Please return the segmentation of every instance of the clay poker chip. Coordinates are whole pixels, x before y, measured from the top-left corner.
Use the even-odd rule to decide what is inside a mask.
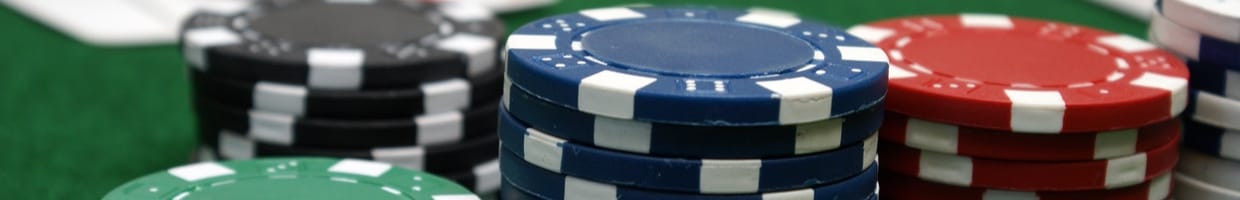
[[[1188,69],[1176,56],[1138,38],[1070,24],[989,14],[960,14],[901,18],[886,20],[852,27],[848,32],[874,43],[885,50],[891,59],[887,109],[918,118],[973,127],[1020,132],[1053,133],[1066,133],[1133,128],[1167,120],[1183,111],[1188,97]]]
[[[1127,156],[1102,160],[1053,162],[1037,161],[1015,161],[977,158],[919,150],[889,143],[882,144],[879,152],[882,156],[882,167],[888,171],[916,177],[929,181],[950,185],[1024,191],[1053,191],[1096,190],[1120,188],[1139,184],[1168,173],[1173,169],[1178,159],[1178,140],[1149,151]]]

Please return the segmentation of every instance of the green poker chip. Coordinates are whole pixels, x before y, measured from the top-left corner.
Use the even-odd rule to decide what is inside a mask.
[[[300,158],[269,158],[264,159],[218,162],[204,162],[177,167],[128,182],[104,196],[103,200],[138,200],[174,199],[181,200],[204,199],[297,199],[306,200],[329,199],[374,199],[378,200],[399,199],[428,200],[476,200],[480,198],[467,189],[448,180],[425,172],[408,170],[383,163],[352,159]]]

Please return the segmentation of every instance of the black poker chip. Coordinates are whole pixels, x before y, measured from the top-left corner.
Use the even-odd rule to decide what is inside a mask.
[[[181,39],[182,52],[189,65],[200,71],[243,80],[261,80],[302,85],[313,88],[338,89],[396,88],[415,86],[424,82],[479,75],[497,67],[496,51],[505,33],[504,25],[485,8],[463,3],[427,3],[416,1],[379,0],[369,1],[300,0],[261,1],[242,10],[213,10],[198,12],[187,20],[182,30]]]
[[[499,172],[499,164],[497,158],[469,168],[463,168],[456,171],[435,173],[435,174],[453,181],[460,185],[465,187],[478,194],[488,194],[496,192],[500,186],[501,178]],[[223,161],[218,158],[218,154],[214,147],[204,145],[200,145],[192,154],[189,160],[190,163]]]
[[[502,70],[492,70],[479,76],[463,78],[454,78],[423,83],[416,87],[397,89],[347,90],[320,89],[308,88],[303,86],[266,81],[245,81],[210,75],[192,70],[190,74],[196,96],[208,98],[231,106],[313,118],[354,119],[364,118],[368,119],[411,118],[428,113],[444,112],[484,106],[489,103],[494,103],[502,95]]]
[[[411,169],[421,170],[433,173],[451,173],[474,167],[498,158],[499,146],[498,136],[494,134],[484,137],[472,139],[453,144],[427,145],[396,147],[370,148],[319,148],[278,145],[255,141],[230,130],[220,130],[216,132],[204,132],[199,134],[203,142],[216,150],[219,158],[231,160],[236,159],[247,159],[265,157],[309,156],[318,157],[353,158],[380,161]]]
[[[454,181],[459,184],[466,187],[479,194],[495,193],[500,184],[501,178],[499,170],[499,163],[497,159],[469,168],[459,170],[455,172],[443,173],[436,174]]]
[[[204,132],[213,132],[221,130],[228,130],[244,135],[248,138],[271,144],[290,146],[339,148],[361,148],[443,144],[454,143],[494,135],[499,104],[495,102],[467,110],[432,114],[411,118],[379,120],[341,120],[306,118],[260,111],[251,111],[219,104],[199,97],[196,103],[199,128]]]

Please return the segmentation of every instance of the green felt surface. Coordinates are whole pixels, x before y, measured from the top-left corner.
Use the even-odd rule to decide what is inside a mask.
[[[177,50],[173,45],[136,48],[103,48],[87,46],[36,22],[7,7],[0,7],[0,62],[0,195],[5,199],[97,199],[114,187],[134,178],[185,163],[195,144],[187,83]],[[1140,36],[1144,35],[1145,24],[1081,0],[858,0],[853,1],[831,0],[720,0],[716,1],[652,1],[659,5],[710,4],[733,7],[760,6],[794,11],[807,18],[844,26],[892,17],[965,12],[997,13],[1070,22]],[[592,0],[562,0],[560,4],[547,8],[502,16],[511,28],[540,17],[594,7],[627,4],[631,2]]]

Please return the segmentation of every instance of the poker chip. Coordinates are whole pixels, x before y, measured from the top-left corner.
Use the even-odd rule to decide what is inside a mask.
[[[430,113],[449,112],[483,106],[498,99],[501,92],[502,70],[494,70],[478,77],[466,78],[455,78],[424,83],[419,86],[405,89],[367,90],[331,90],[307,88],[303,86],[264,81],[252,82],[235,80],[223,77],[212,77],[200,72],[190,71],[196,96],[208,97],[221,103],[250,109],[308,117],[333,118],[409,118]]]
[[[245,111],[225,106],[214,102],[199,100],[198,118],[200,128],[206,133],[215,133],[221,129],[233,130],[251,139],[277,145],[290,146],[352,148],[365,147],[383,147],[446,144],[493,135],[499,106],[494,103],[466,111],[440,113],[421,116],[414,118],[374,120],[340,120],[297,117],[283,114],[260,111]]]
[[[1173,141],[1150,151],[1122,157],[1103,160],[1058,162],[1001,160],[977,158],[917,150],[896,144],[886,143],[878,150],[882,157],[883,167],[890,172],[913,176],[929,181],[950,185],[1022,191],[1065,191],[1110,189],[1126,187],[1139,184],[1170,172],[1176,164],[1178,141]]]
[[[956,15],[924,16],[890,19],[849,28],[848,32],[882,47],[891,59],[889,80],[890,88],[886,102],[887,109],[917,118],[972,127],[1018,132],[1041,133],[1089,132],[1134,128],[1167,120],[1183,111],[1187,97],[1188,70],[1175,56],[1137,38],[1070,24],[989,14],[961,14]]]
[[[1182,140],[1185,148],[1196,150],[1210,155],[1217,156],[1228,159],[1240,161],[1240,132],[1237,132],[1206,124],[1193,120],[1185,120],[1185,133]]]
[[[1209,184],[1198,179],[1181,173],[1175,173],[1176,189],[1173,194],[1173,197],[1178,200],[1240,200],[1240,190],[1232,190]]]
[[[462,171],[436,174],[468,188],[475,193],[492,193],[499,190],[500,178],[498,160],[492,160]],[[214,162],[219,160],[216,155],[216,151],[212,147],[203,145],[195,150],[194,154],[190,160],[191,163],[206,162]]]
[[[692,159],[673,157],[659,157],[611,151],[567,141],[541,132],[522,124],[504,111],[500,116],[499,135],[505,149],[500,155],[523,160],[546,170],[604,183],[656,190],[706,194],[735,194],[776,191],[801,188],[843,180],[864,170],[873,164],[875,157],[876,135],[863,142],[852,144],[830,151],[794,157],[759,159]]]
[[[439,174],[444,177],[468,188],[475,193],[484,194],[494,193],[499,191],[500,185],[502,181],[499,169],[499,165],[498,158],[473,167],[461,172],[443,173]]]
[[[502,101],[509,113],[521,122],[552,136],[607,149],[658,156],[704,158],[745,158],[780,157],[810,154],[837,149],[846,145],[860,142],[873,135],[880,125],[883,112],[880,105],[840,118],[795,125],[754,126],[742,127],[698,126],[643,122],[599,116],[574,110],[543,101],[519,88],[507,87]],[[744,144],[744,148],[738,148],[737,144]]]
[[[1167,199],[1172,190],[1172,174],[1162,175],[1148,182],[1128,187],[1105,190],[1061,191],[1041,191],[1033,192],[964,187],[941,184],[922,180],[915,177],[886,172],[880,174],[879,179],[885,192],[880,194],[884,199],[891,200],[987,200],[1010,199],[1057,200],[1079,200],[1083,199],[1096,200],[1156,200]]]
[[[151,199],[354,199],[480,199],[468,190],[445,179],[431,174],[394,167],[390,164],[350,159],[341,160],[317,158],[272,158],[254,160],[219,162],[205,162],[175,167],[168,170],[148,175],[124,184],[102,198],[106,200]]]
[[[1176,22],[1168,19],[1160,14],[1155,14],[1152,18],[1150,28],[1150,39],[1155,41],[1163,47],[1189,58],[1189,59],[1221,66],[1240,66],[1240,44],[1213,37],[1203,35],[1195,30],[1184,27]],[[1171,1],[1181,1],[1179,0],[1168,0]]]
[[[506,181],[502,181],[499,196],[500,199],[509,200],[547,200],[544,198],[538,197],[520,190]]]
[[[1224,159],[1189,149],[1180,151],[1180,159],[1176,171],[1188,176],[1195,177],[1200,181],[1228,189],[1233,190],[1240,191],[1240,161]]]
[[[1211,36],[1217,38],[1236,43],[1240,43],[1240,1],[1230,0],[1159,0],[1157,3],[1159,10],[1164,17],[1184,26]]]
[[[1240,130],[1240,101],[1234,100],[1208,92],[1192,91],[1190,97],[1191,107],[1184,112],[1184,117],[1204,124],[1232,130]]]
[[[673,124],[708,126],[757,126],[807,123],[850,114],[877,105],[886,93],[887,59],[881,50],[836,28],[802,19],[790,13],[765,9],[753,9],[741,11],[701,8],[616,7],[592,9],[535,20],[517,29],[506,39],[507,76],[513,84],[546,101],[587,113],[620,119]]]
[[[775,192],[726,195],[715,195],[669,192],[632,188],[607,184],[548,171],[533,164],[524,161],[520,158],[507,157],[501,154],[500,163],[501,171],[507,184],[536,197],[555,200],[568,199],[631,200],[652,200],[675,199],[700,200],[734,200],[757,199],[789,199],[822,200],[864,199],[872,195],[876,188],[878,171],[875,167],[871,167],[849,178],[834,183],[818,185],[811,188],[807,188]]]
[[[233,10],[215,9],[199,12],[186,21],[181,33],[182,51],[187,62],[196,70],[242,80],[260,80],[301,85],[311,88],[330,89],[362,89],[416,86],[425,82],[478,75],[495,69],[497,60],[495,52],[505,30],[502,23],[495,19],[487,9],[470,4],[444,3],[431,4],[407,1],[350,1],[314,0],[310,1],[285,1],[259,2],[251,6]]]
[[[1221,66],[1190,60],[1185,60],[1191,72],[1190,86],[1195,90],[1208,92],[1232,99],[1240,99],[1240,66]]]
[[[1168,120],[1151,125],[1138,128],[1099,132],[1090,132],[1052,135],[1048,134],[1026,134],[965,127],[912,118],[896,113],[889,112],[884,115],[885,120],[879,133],[882,140],[922,150],[980,158],[1007,160],[1042,161],[1075,161],[1109,159],[1127,156],[1156,149],[1175,140],[1181,133],[1179,120]]]
[[[479,138],[457,144],[452,144],[433,146],[418,146],[353,149],[332,149],[274,145],[261,142],[256,142],[229,130],[223,130],[216,134],[206,134],[216,137],[206,136],[201,140],[218,150],[220,157],[227,159],[250,159],[258,157],[307,156],[366,159],[389,163],[409,169],[422,170],[433,173],[450,173],[480,165],[497,157],[499,141],[496,136]]]
[[[501,188],[499,193],[500,199],[509,200],[547,200],[547,198],[538,197],[533,194],[528,193],[521,190],[517,188],[510,183],[505,180]],[[877,195],[872,195],[868,197],[861,200],[878,200]],[[617,197],[613,199],[630,199],[628,198]]]

